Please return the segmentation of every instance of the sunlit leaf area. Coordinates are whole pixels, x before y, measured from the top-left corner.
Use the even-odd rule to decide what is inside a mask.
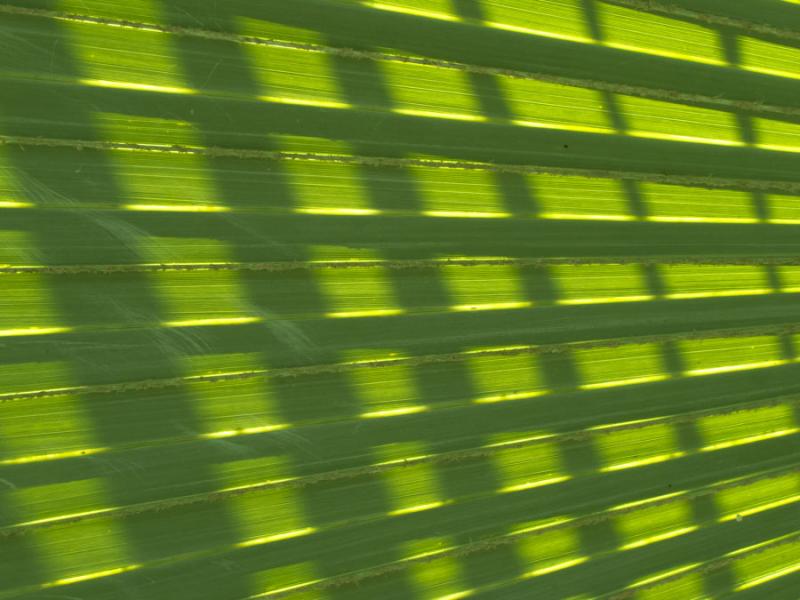
[[[797,599],[800,595],[800,2],[786,0],[0,0],[0,600],[461,600],[572,600]]]

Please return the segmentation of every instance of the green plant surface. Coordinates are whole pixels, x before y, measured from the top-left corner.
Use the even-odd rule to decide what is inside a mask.
[[[0,0],[0,600],[245,600],[289,598],[331,600],[590,599],[797,598],[800,575],[800,6],[789,0]]]

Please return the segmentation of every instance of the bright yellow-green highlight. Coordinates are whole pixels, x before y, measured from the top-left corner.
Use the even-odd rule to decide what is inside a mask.
[[[114,152],[106,155],[116,175],[115,179],[122,190],[122,198],[110,198],[101,196],[97,202],[116,206],[125,199],[124,207],[133,210],[151,211],[221,212],[232,208],[223,205],[215,181],[215,172],[207,162],[206,157],[193,154],[170,155],[167,160],[161,153],[155,154],[136,152]]]
[[[202,429],[197,436],[206,439],[221,439],[243,435],[251,435],[285,429],[289,426],[284,421],[272,382],[265,377],[254,377],[232,381],[217,382],[210,386],[207,382],[193,381],[187,382],[187,391],[191,394],[193,411],[201,425]],[[239,357],[234,366],[246,371],[256,371],[263,366],[257,355]],[[182,362],[186,373],[204,372],[204,366],[196,360],[186,360]],[[213,364],[223,357],[211,356],[209,362]]]
[[[684,340],[679,343],[682,359],[685,366],[687,375],[708,375],[755,368],[761,368],[785,364],[787,360],[782,358],[779,341],[776,336],[759,336],[743,338],[720,338],[689,340]]]
[[[734,562],[733,567],[737,582],[736,591],[741,591],[756,587],[800,571],[800,542],[778,544],[761,552],[754,553]]]
[[[640,467],[665,461],[684,456],[684,452],[680,450],[674,428],[667,424],[659,424],[651,426],[628,430],[618,431],[608,435],[598,437],[596,442],[604,467],[600,470],[607,472]]]
[[[612,132],[610,128],[563,123],[540,121],[535,121],[520,119],[513,119],[511,122],[515,125],[522,127],[538,128],[555,129],[559,130],[606,134]]]
[[[289,458],[282,456],[267,456],[256,458],[241,458],[217,465],[215,469],[216,479],[222,492],[235,491],[257,490],[261,492],[271,494],[273,485],[297,480],[299,477],[293,475],[293,470]],[[225,440],[218,440],[218,444],[224,446],[231,442]],[[239,448],[234,445],[228,447],[232,449]]]
[[[92,579],[110,576],[138,568],[128,555],[124,532],[118,522],[106,519],[86,520],[80,524],[80,537],[85,540],[91,540],[91,544],[82,544],[76,552],[76,532],[71,528],[51,528],[37,529],[31,532],[42,562],[47,568],[47,573],[51,580],[42,585],[43,589],[68,585]]]
[[[85,85],[135,91],[176,94],[195,94],[195,90],[186,87],[176,59],[174,50],[168,37],[161,33],[138,28],[103,27],[64,19],[59,25],[68,31],[70,38],[70,51],[78,62],[80,72],[86,76],[81,82]]]
[[[418,560],[409,565],[411,582],[419,597],[434,600],[458,600],[470,595],[472,591],[464,589],[464,575],[461,562],[458,558],[445,555],[431,561]],[[403,555],[413,559],[438,554],[454,546],[453,540],[447,537],[429,537],[419,539],[403,544]]]
[[[403,364],[398,364],[377,369],[354,369],[349,375],[359,399],[363,418],[381,418],[414,414],[426,411],[428,407],[419,403],[420,394],[416,387],[414,379],[413,367]],[[403,356],[398,354],[397,359]]]
[[[704,417],[699,420],[697,425],[702,435],[704,443],[703,450],[710,451],[759,441],[792,434],[798,430],[794,418],[793,406],[786,404],[767,407],[748,411],[722,415]]]
[[[520,448],[511,448],[498,453],[493,458],[493,463],[503,486],[498,490],[502,493],[509,493],[546,485],[558,483],[569,479],[564,470],[559,449],[556,445],[547,443],[540,443],[532,446]]]
[[[88,447],[75,450],[28,455],[0,460],[0,465],[16,465],[59,460],[70,458],[75,458],[94,455],[104,453],[109,451],[110,447]]]
[[[606,45],[622,49],[648,53],[655,55],[716,65],[726,64],[717,32],[712,29],[678,20],[602,2],[596,4]]]
[[[170,321],[164,323],[165,327],[177,328],[188,327],[202,327],[229,326],[250,324],[262,322],[263,318],[244,316],[242,317],[208,318],[209,319],[194,319]]]
[[[403,115],[421,117],[457,120],[463,121],[482,122],[486,121],[487,119],[479,115],[473,115],[454,112],[447,112],[427,110],[411,109],[397,108],[399,109],[393,109],[392,112]]]
[[[384,474],[383,478],[390,491],[391,500],[393,507],[389,514],[395,516],[435,509],[442,506],[446,500],[441,492],[437,478],[436,468],[432,465],[420,462],[406,465],[405,468],[388,471]],[[377,447],[375,451],[376,459],[383,462],[396,460],[425,453],[426,449],[423,444],[416,442],[398,442]]]
[[[585,214],[579,215],[567,213],[540,213],[538,216],[543,219],[562,220],[587,220],[610,221],[632,221],[637,219],[635,217],[628,215],[611,215]]]
[[[64,586],[91,580],[120,574],[138,569],[143,565],[136,564],[126,565],[126,566],[103,570],[80,575],[63,578],[44,584],[41,589],[48,589],[54,587]]]
[[[521,284],[519,274],[514,266],[497,265],[489,268],[481,267],[454,267],[445,269],[444,276],[449,291],[452,304],[451,309],[459,311],[509,309],[527,308],[533,305],[525,293]]]
[[[424,214],[444,217],[448,215],[466,217],[474,216],[484,218],[499,218],[508,216],[507,209],[499,192],[494,175],[486,171],[433,168],[427,167],[410,167],[410,172],[422,204],[421,208]]]
[[[583,7],[580,0],[507,0],[502,2],[494,1],[482,3],[487,26],[522,33],[590,43],[589,29],[585,19]]]
[[[519,79],[504,77],[497,80],[511,110],[514,124],[531,127],[546,127],[594,133],[611,133],[613,129],[608,116],[603,95],[598,91],[530,79]]]
[[[366,216],[380,214],[381,211],[372,205],[370,195],[365,187],[361,168],[355,165],[343,164],[328,164],[304,161],[289,161],[282,164],[283,174],[290,180],[295,210],[299,213],[339,216]],[[338,150],[349,151],[345,145]],[[333,188],[337,193],[330,193]]]
[[[766,269],[760,266],[736,265],[671,265],[667,267],[659,267],[659,274],[665,284],[667,298],[676,299],[705,298],[739,295],[756,295],[770,292]]]
[[[390,409],[373,411],[369,411],[361,414],[361,418],[369,419],[376,418],[381,418],[401,416],[415,414],[428,411],[430,409],[425,406],[408,406],[406,407],[402,407]]]
[[[797,202],[797,196],[773,194],[766,194],[765,197],[768,207],[769,213],[769,222],[779,224],[786,224],[795,225],[800,224],[800,203]]]
[[[301,214],[323,215],[332,216],[372,216],[380,214],[382,212],[376,209],[360,208],[338,208],[316,207],[310,207],[306,208],[299,208],[295,209],[295,212]]]
[[[317,530],[312,527],[308,527],[300,529],[286,532],[278,534],[253,538],[234,544],[238,548],[247,548],[255,546],[260,546],[279,541],[300,537],[313,533]]]
[[[740,67],[744,69],[765,74],[795,79],[800,78],[800,49],[745,36],[739,36],[738,40],[741,59]]]
[[[523,577],[534,577],[569,568],[585,562],[588,558],[582,555],[577,534],[573,529],[565,528],[547,531],[531,536],[521,535],[514,545],[517,554],[521,563],[525,569]]]
[[[351,104],[344,102],[331,101],[315,99],[306,99],[282,96],[275,96],[263,95],[258,97],[259,100],[272,103],[322,108],[337,109],[345,109],[352,108]]]
[[[406,310],[397,308],[399,309],[383,309],[344,311],[335,311],[324,314],[327,318],[356,318],[379,317],[384,317],[401,315],[406,313]]]
[[[738,124],[732,114],[726,112],[630,96],[618,96],[618,102],[629,128],[627,135],[657,139],[724,145],[744,145],[739,136]]]
[[[635,265],[564,265],[551,268],[552,275],[557,281],[561,292],[558,302],[565,304],[584,304],[600,302],[639,301],[652,299],[640,269]]]
[[[430,2],[420,2],[412,0],[392,0],[384,1],[360,0],[361,4],[374,9],[427,18],[449,21],[459,21],[460,19],[450,11],[452,10],[448,0],[442,0]]]
[[[756,135],[757,143],[757,147],[769,150],[788,152],[800,152],[800,124],[786,122],[753,117],[753,125]]]
[[[318,582],[317,567],[313,561],[303,561],[264,570],[250,575],[249,579],[252,585],[251,589],[263,589],[267,591],[249,597],[249,599],[266,598],[310,585]],[[316,600],[321,597],[316,596],[312,593],[307,597],[311,600]]]
[[[532,398],[545,393],[547,389],[540,370],[538,358],[532,354],[519,354],[517,355],[480,355],[468,358],[466,362],[472,385],[478,394],[472,402],[479,403],[491,403]]]
[[[17,337],[36,336],[57,334],[70,332],[73,329],[69,327],[34,327],[30,328],[10,329],[4,329],[0,330],[0,338],[9,337]]]
[[[134,83],[96,79],[79,79],[80,83],[87,86],[136,91],[142,91],[159,93],[191,95],[198,92],[189,88],[148,84]]]
[[[262,94],[260,98],[265,101],[316,106],[327,108],[348,108],[349,104],[344,97],[330,56],[326,53],[261,45],[246,45],[242,46],[249,60],[250,70],[260,87]]]
[[[325,301],[328,316],[336,316],[343,318],[358,316],[388,316],[399,314],[402,308],[395,303],[394,292],[389,274],[386,268],[375,266],[376,267],[343,270],[335,269],[322,269],[314,273],[316,282]],[[364,252],[359,258],[366,260],[380,260],[380,256],[372,252]],[[323,249],[318,249],[314,257],[325,261],[328,257]],[[388,313],[382,311],[393,311]]]
[[[308,525],[303,514],[301,500],[297,490],[288,488],[274,488],[259,494],[232,496],[226,501],[230,506],[230,513],[237,524],[237,530],[243,539],[235,546],[241,548],[260,546],[279,541],[313,534],[316,529]],[[269,510],[265,511],[263,506],[269,506]]]
[[[476,121],[484,119],[467,74],[460,70],[443,68],[395,61],[388,61],[381,63],[395,112],[415,116]]]
[[[790,504],[800,502],[800,474],[794,473],[789,473],[784,475],[761,480],[747,485],[737,486],[721,490],[716,495],[716,503],[721,514],[720,521],[738,520],[745,517]]]
[[[562,218],[602,218],[622,220],[631,218],[628,200],[620,181],[610,179],[571,177],[562,177],[542,174],[529,176],[526,179],[530,187],[530,193],[540,207],[543,215],[558,215]]]
[[[152,273],[149,280],[157,293],[166,317],[163,326],[174,328],[203,327],[229,327],[260,323],[269,320],[264,316],[253,314],[253,307],[247,302],[247,288],[240,282],[238,273],[227,271],[217,271],[212,274],[205,272],[167,272]],[[214,240],[207,240],[208,250],[218,250],[220,259],[226,256],[226,250],[224,245]]]
[[[92,113],[96,128],[105,139],[113,141],[123,140],[128,144],[142,144],[148,147],[157,147],[164,152],[168,152],[175,146],[202,147],[202,137],[199,133],[196,125],[188,121],[136,115],[96,111]]]
[[[127,210],[145,212],[186,212],[191,213],[226,212],[230,210],[229,207],[217,205],[197,205],[175,204],[128,204],[123,207]]]
[[[691,532],[697,529],[693,522],[692,508],[690,501],[677,501],[671,503],[639,510],[621,515],[615,519],[615,527],[619,534],[622,543],[619,550],[629,550],[642,547]]]
[[[477,310],[504,310],[528,308],[532,307],[533,303],[529,301],[519,301],[515,302],[500,302],[492,303],[456,305],[451,307],[451,310],[458,312],[467,312]]]
[[[591,389],[621,385],[642,383],[661,380],[667,377],[662,363],[661,348],[655,344],[642,344],[640,345],[630,345],[613,348],[598,348],[575,351],[574,356],[581,375],[581,387],[585,389]]]
[[[778,279],[780,283],[780,291],[790,293],[796,293],[800,292],[800,266],[785,266],[776,268]]]
[[[432,210],[430,211],[424,211],[421,213],[425,216],[440,218],[507,218],[512,215],[509,213],[475,212],[461,211],[448,211]]]
[[[201,434],[199,437],[206,439],[221,439],[245,435],[251,435],[283,430],[287,429],[291,426],[287,424],[273,424],[269,425],[247,427],[229,430],[222,430]]]
[[[533,398],[544,395],[548,393],[546,390],[537,390],[539,391],[516,392],[499,394],[490,396],[484,396],[478,397],[473,400],[473,403],[478,404],[490,404],[498,402],[503,402],[517,400],[524,400]]]
[[[55,523],[66,520],[98,515],[114,511],[115,507],[105,504],[106,494],[104,478],[94,478],[20,488],[5,491],[22,522],[15,523],[15,527],[21,527]]]
[[[648,214],[652,220],[696,222],[756,222],[756,215],[752,194],[743,191],[709,189],[641,182],[637,184]],[[717,267],[702,266],[713,270]]]
[[[3,455],[0,459],[0,465],[17,465],[58,460],[99,454],[110,450],[97,440],[93,420],[88,412],[84,399],[74,394],[65,394],[41,400],[34,400],[4,404],[0,416],[0,437],[3,441]],[[36,369],[54,369],[46,373],[54,377],[55,381],[35,381],[44,387],[60,387],[57,383],[69,383],[70,370],[67,363],[36,363],[32,372],[26,372],[25,365],[8,365],[23,377],[37,374]],[[6,387],[14,381],[14,376],[5,377],[0,369],[0,379]]]
[[[640,600],[672,600],[676,598],[701,598],[704,592],[703,575],[692,571],[702,566],[702,563],[690,563],[680,567],[659,572],[637,580],[625,590],[636,590],[635,599]],[[639,590],[638,588],[651,585],[669,578],[671,579],[654,586]],[[686,574],[681,576],[681,572]]]

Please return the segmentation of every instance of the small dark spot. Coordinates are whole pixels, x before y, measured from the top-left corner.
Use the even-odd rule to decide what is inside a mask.
[[[563,147],[564,149],[568,149],[570,147],[566,144],[564,144]]]

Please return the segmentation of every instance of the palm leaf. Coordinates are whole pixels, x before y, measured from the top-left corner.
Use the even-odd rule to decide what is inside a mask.
[[[229,0],[5,0],[0,12],[0,598],[72,599],[479,598],[795,598],[800,574],[798,354],[800,271],[800,13],[792,0]]]

